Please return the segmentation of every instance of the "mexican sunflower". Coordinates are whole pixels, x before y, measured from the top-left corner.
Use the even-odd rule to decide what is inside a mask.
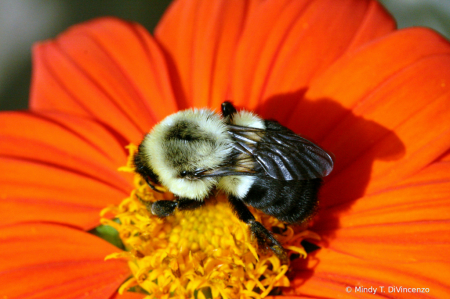
[[[170,6],[152,35],[136,24],[112,18],[102,18],[72,27],[55,39],[37,44],[33,50],[33,73],[29,111],[1,113],[0,120],[0,298],[100,298],[237,297],[256,297],[268,294],[293,298],[373,297],[373,292],[382,297],[449,297],[450,267],[450,44],[435,32],[422,28],[396,30],[394,20],[375,0],[177,0]],[[287,270],[269,254],[255,252],[248,235],[233,231],[240,223],[220,227],[233,218],[218,198],[195,212],[177,214],[179,219],[155,219],[145,208],[144,201],[156,197],[133,171],[128,155],[157,122],[177,111],[193,107],[208,107],[217,111],[224,100],[232,101],[237,107],[253,111],[268,119],[273,118],[297,133],[307,136],[335,156],[335,168],[322,186],[318,212],[306,232],[309,242],[316,245],[306,258],[293,256]],[[101,223],[116,228],[124,245],[121,249],[91,233]],[[182,241],[184,256],[175,259],[168,247],[180,252],[173,244]],[[220,263],[207,261],[204,255],[211,249],[218,254]],[[196,229],[199,219],[209,222]],[[231,256],[236,259],[231,264],[224,261]],[[190,274],[180,275],[187,268]]]

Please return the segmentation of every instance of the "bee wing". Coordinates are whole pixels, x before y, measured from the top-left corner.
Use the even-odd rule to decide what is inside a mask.
[[[246,167],[238,166],[230,164],[224,164],[219,167],[215,168],[207,169],[198,169],[194,174],[194,176],[198,178],[207,177],[225,176],[242,175],[255,175],[256,171],[252,169]]]
[[[331,156],[317,145],[306,139],[283,127],[283,130],[266,130],[230,125],[229,132],[235,141],[235,147],[239,152],[252,156],[262,168],[266,174],[275,179],[284,180],[301,180],[325,177],[332,171],[334,162]]]

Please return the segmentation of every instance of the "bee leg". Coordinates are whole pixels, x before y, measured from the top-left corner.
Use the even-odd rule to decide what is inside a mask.
[[[146,205],[147,209],[153,214],[161,218],[169,216],[173,214],[176,208],[179,210],[192,210],[196,209],[200,207],[204,204],[204,201],[195,200],[191,199],[183,198],[179,198],[175,200],[161,200],[154,202],[150,205]]]
[[[280,260],[284,264],[288,264],[288,258],[286,252],[282,246],[266,228],[262,224],[255,220],[255,218],[243,202],[243,201],[233,196],[229,196],[229,201],[234,211],[240,220],[247,224],[253,236],[257,239],[258,245],[261,248],[268,246],[275,254]]]
[[[231,102],[226,101],[224,102],[223,102],[221,106],[222,114],[222,115],[224,118],[229,116],[232,117],[232,115],[236,113],[237,111]]]

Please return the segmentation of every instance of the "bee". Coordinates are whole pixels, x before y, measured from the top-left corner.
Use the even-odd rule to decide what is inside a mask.
[[[202,206],[213,190],[218,189],[227,194],[229,203],[239,219],[248,225],[250,231],[262,248],[269,247],[283,262],[287,262],[287,255],[283,247],[272,234],[262,224],[257,221],[247,206],[255,208],[288,224],[301,223],[309,219],[314,213],[318,204],[317,196],[323,178],[332,171],[334,162],[332,156],[312,142],[300,136],[273,120],[265,120],[251,112],[243,110],[237,111],[231,102],[224,102],[221,107],[222,116],[208,109],[193,109],[181,111],[167,117],[153,128],[151,132],[144,137],[134,157],[136,172],[141,175],[151,188],[158,191],[157,185],[162,185],[175,195],[175,200],[159,200],[146,207],[157,217],[166,217],[174,213],[175,209],[182,210],[193,210]]]

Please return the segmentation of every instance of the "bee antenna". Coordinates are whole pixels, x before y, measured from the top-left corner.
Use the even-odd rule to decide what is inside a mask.
[[[157,189],[156,188],[154,185],[152,185],[147,177],[145,177],[145,180],[147,184],[148,184],[151,189],[159,193],[164,193],[164,192]]]

